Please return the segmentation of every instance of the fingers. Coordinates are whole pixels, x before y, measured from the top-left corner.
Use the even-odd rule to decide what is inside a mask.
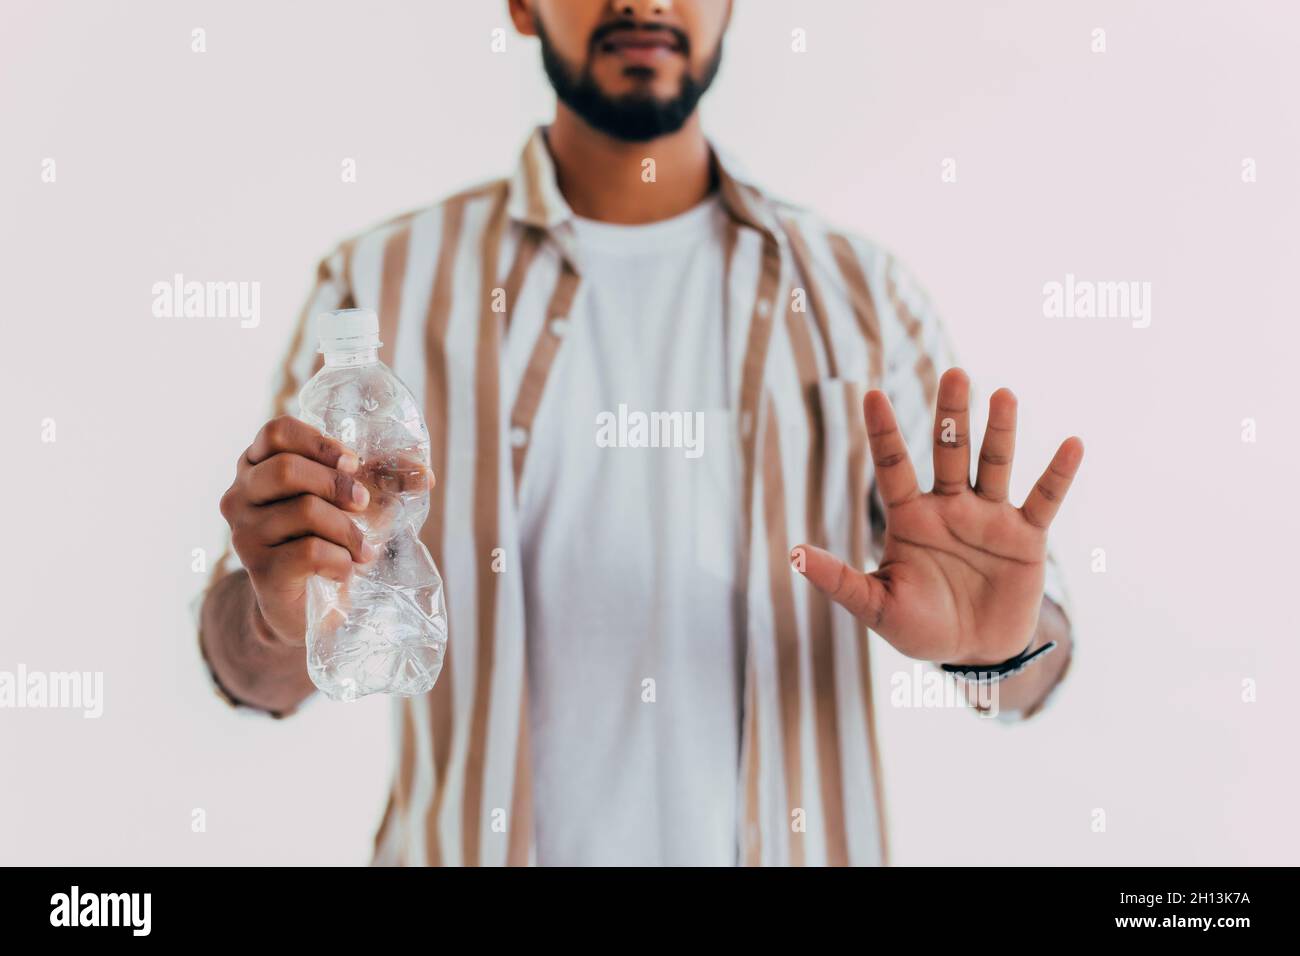
[[[966,491],[970,486],[969,397],[969,378],[961,368],[950,368],[941,378],[939,384],[934,431],[934,494],[956,494]]]
[[[264,551],[266,568],[250,568],[250,571],[262,571],[261,577],[275,586],[281,587],[298,584],[314,575],[319,575],[341,583],[347,583],[352,573],[352,558],[347,549],[318,537],[310,536],[295,539]]]
[[[358,474],[361,479],[381,493],[425,493],[431,491],[436,483],[431,467],[419,459],[405,455],[398,455],[389,458],[363,463]]]
[[[884,393],[878,390],[870,390],[864,398],[864,415],[877,484],[882,501],[888,509],[901,504],[919,493],[915,471],[891,405]]]
[[[792,552],[791,559],[795,569],[801,571],[810,583],[829,598],[839,604],[870,627],[877,628],[883,618],[888,592],[877,578],[854,569],[832,554],[814,546],[801,545]]]
[[[345,513],[321,498],[305,494],[294,498],[269,505],[254,512],[246,533],[255,540],[257,546],[273,548],[293,540],[313,535],[347,550],[351,561],[365,563],[373,559],[376,553],[356,523]],[[240,529],[241,536],[246,529]]]
[[[1029,523],[1040,529],[1046,530],[1057,513],[1083,458],[1083,444],[1080,438],[1072,437],[1065,440],[1058,449],[1051,462],[1031,492],[1020,510]]]
[[[244,455],[250,464],[256,465],[278,454],[289,453],[301,456],[350,474],[355,472],[359,463],[358,456],[341,443],[321,434],[317,429],[288,415],[275,418],[265,424]]]
[[[990,397],[988,420],[980,452],[975,489],[982,497],[995,502],[1002,502],[1007,499],[1016,437],[1017,401],[1010,389],[1000,388]]]
[[[351,511],[363,511],[370,501],[370,495],[364,484],[353,476],[297,454],[284,452],[274,455],[247,469],[242,476],[243,491],[247,501],[254,505],[263,505],[305,494],[314,495],[343,509]]]
[[[231,543],[255,581],[271,582],[274,587],[295,587],[316,574],[345,583],[351,575],[354,561],[364,563],[374,558],[374,549],[345,512],[361,512],[370,504],[370,493],[357,475],[360,460],[356,453],[309,425],[291,417],[282,416],[266,423],[239,461],[236,480],[221,500],[221,512],[232,528]]]

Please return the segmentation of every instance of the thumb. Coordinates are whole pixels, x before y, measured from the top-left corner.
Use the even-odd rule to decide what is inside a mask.
[[[804,544],[796,547],[791,553],[791,564],[820,592],[843,607],[870,627],[876,630],[882,620],[889,595],[882,582],[874,576],[852,568],[836,556],[820,548]]]

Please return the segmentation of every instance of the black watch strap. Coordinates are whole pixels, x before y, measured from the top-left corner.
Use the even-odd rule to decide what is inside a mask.
[[[1030,653],[1033,644],[1032,639],[1030,644],[1019,654],[999,664],[992,665],[958,664],[940,664],[941,669],[971,682],[983,684],[995,683],[1013,676],[1035,661],[1040,659],[1057,646],[1056,641],[1050,641]]]

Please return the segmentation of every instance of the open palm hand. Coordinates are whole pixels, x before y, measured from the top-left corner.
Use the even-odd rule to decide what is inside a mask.
[[[1005,388],[993,393],[975,483],[970,483],[969,380],[961,369],[949,369],[940,381],[934,435],[934,488],[923,494],[889,400],[877,389],[865,395],[864,413],[886,524],[881,563],[876,571],[864,574],[822,549],[804,545],[795,550],[796,563],[814,586],[851,612],[905,655],[926,660],[970,664],[996,664],[1024,651],[1034,634],[1043,595],[1048,530],[1082,461],[1083,443],[1076,436],[1065,440],[1021,507],[1012,506],[1007,497],[1015,442],[1016,398]]]

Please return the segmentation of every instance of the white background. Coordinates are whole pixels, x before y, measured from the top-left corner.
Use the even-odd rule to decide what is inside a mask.
[[[895,863],[1299,863],[1296,751],[1298,465],[1294,402],[1300,146],[1295,119],[1297,15],[1288,3],[1003,3],[738,0],[721,75],[704,108],[707,130],[770,190],[888,244],[919,274],[946,316],[961,359],[987,392],[1006,383],[1021,397],[1020,494],[1068,433],[1085,438],[1086,462],[1053,536],[1074,599],[1079,649],[1069,683],[1047,712],[1021,728],[984,723],[966,711],[889,708],[889,674],[911,666],[874,638],[888,810]],[[319,257],[344,235],[508,170],[529,128],[552,109],[534,42],[516,37],[499,2],[5,2],[0,13],[0,276],[7,347],[1,386],[6,508],[0,669],[104,671],[105,715],[0,709],[0,863],[365,863],[389,781],[389,721],[384,699],[347,707],[317,700],[288,722],[230,712],[209,692],[197,656],[189,606],[205,580],[191,571],[192,548],[218,553],[225,533],[216,504],[269,405],[269,385]],[[1042,318],[1042,285],[1066,276],[1152,282],[1153,324]],[[246,331],[234,320],[153,318],[151,286],[180,272],[188,279],[262,283],[262,325]],[[492,28],[508,30],[507,52],[488,51]],[[190,52],[192,28],[207,29],[207,53]],[[340,182],[343,158],[356,158],[359,182]],[[1241,182],[1242,158],[1257,160],[1259,182]],[[940,182],[943,158],[957,159],[958,182]],[[806,29],[808,53],[791,53],[792,29]],[[1241,702],[1242,679],[1258,681],[1258,703]],[[1107,53],[1090,53],[1093,28],[1106,29]],[[57,183],[40,182],[42,159],[56,159]],[[1258,442],[1241,442],[1242,419],[1258,421]],[[207,833],[190,832],[192,809],[207,811]],[[40,442],[42,419],[56,419],[57,442]],[[1091,572],[1092,549],[1105,548],[1107,572]],[[1106,811],[1107,832],[1091,832],[1095,808]]]

